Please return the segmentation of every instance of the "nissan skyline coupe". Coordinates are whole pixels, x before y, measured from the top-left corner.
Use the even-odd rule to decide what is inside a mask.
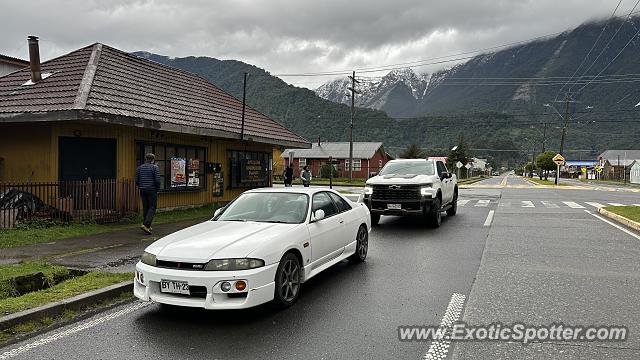
[[[211,220],[178,231],[160,239],[146,248],[136,267],[134,282],[134,294],[139,299],[169,305],[213,309],[237,309],[248,308],[272,301],[277,307],[285,308],[294,304],[300,295],[302,283],[344,259],[354,263],[364,262],[368,252],[368,238],[371,227],[370,212],[364,204],[352,202],[335,191],[323,188],[290,188],[265,188],[246,191],[223,208],[217,210]]]

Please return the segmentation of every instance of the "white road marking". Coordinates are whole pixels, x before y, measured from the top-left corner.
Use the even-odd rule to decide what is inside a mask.
[[[596,208],[601,208],[605,206],[601,204],[596,202],[584,202],[587,204]]]
[[[444,339],[439,339],[432,341],[427,352],[423,358],[425,360],[441,360],[446,358],[451,344],[449,337],[454,323],[459,320],[466,299],[465,295],[454,293],[451,298],[439,327],[447,329],[447,334]]]
[[[640,235],[636,234],[625,228],[620,225],[614,223],[600,216],[595,214],[588,210],[583,210],[586,212],[600,220],[624,232],[639,240],[640,240]]]
[[[614,206],[624,206],[623,204],[617,203],[608,203],[609,205]]]
[[[511,205],[511,203],[509,202],[502,202],[502,201],[497,205],[500,207],[510,207]]]
[[[478,200],[478,201],[475,206],[478,207],[487,207],[489,205],[490,201],[491,200]]]
[[[535,207],[535,206],[532,201],[521,201],[521,206],[524,207],[530,208]]]
[[[8,359],[33,349],[56,341],[82,331],[127,314],[138,310],[147,306],[152,303],[146,302],[139,302],[123,309],[84,323],[60,332],[51,335],[38,340],[0,354],[0,360]]]
[[[550,201],[541,201],[542,204],[547,208],[558,208],[560,207],[556,204]]]
[[[562,202],[571,208],[578,209],[584,209],[585,207],[575,202],[569,201],[564,201]]]
[[[460,207],[464,207],[470,200],[458,200],[458,206]]]
[[[494,210],[490,210],[484,223],[484,225],[485,227],[490,226],[494,216]]]

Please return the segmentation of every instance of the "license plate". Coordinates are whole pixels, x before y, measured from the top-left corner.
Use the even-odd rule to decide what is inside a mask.
[[[183,294],[189,295],[190,294],[188,282],[177,281],[167,280],[161,280],[160,287],[160,291],[164,293],[168,293]]]
[[[387,204],[387,208],[390,209],[401,209],[401,204]]]

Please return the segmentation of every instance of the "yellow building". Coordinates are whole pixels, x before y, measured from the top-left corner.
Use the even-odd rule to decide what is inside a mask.
[[[268,117],[249,107],[244,108],[241,102],[199,76],[140,58],[105,45],[97,43],[40,64],[37,52],[37,39],[30,38],[31,67],[0,77],[0,183],[33,183],[107,182],[114,183],[113,188],[105,187],[101,194],[92,187],[91,194],[81,195],[66,193],[62,185],[42,200],[57,207],[62,198],[73,199],[75,209],[80,208],[80,197],[104,197],[106,192],[113,192],[110,206],[126,207],[125,193],[136,193],[131,184],[137,167],[148,152],[155,153],[163,184],[159,196],[159,208],[229,201],[247,188],[271,185],[273,150],[285,147],[310,147],[308,142]]]

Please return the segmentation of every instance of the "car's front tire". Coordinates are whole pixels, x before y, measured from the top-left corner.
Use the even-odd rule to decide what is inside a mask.
[[[381,215],[379,214],[377,214],[371,213],[371,225],[373,226],[377,226],[379,223]]]
[[[440,227],[441,223],[441,206],[441,202],[440,198],[436,198],[432,205],[427,214],[427,219],[428,223],[431,227],[436,228]]]
[[[458,193],[457,190],[454,193],[453,199],[451,205],[451,207],[446,211],[448,216],[455,216],[457,212]]]
[[[274,305],[279,308],[286,308],[294,304],[298,299],[302,282],[302,270],[300,261],[296,255],[290,252],[284,255],[281,260],[276,271],[274,297]]]
[[[365,225],[361,225],[358,230],[356,236],[356,249],[355,253],[348,257],[347,260],[353,263],[360,263],[365,261],[368,253],[368,232]]]

